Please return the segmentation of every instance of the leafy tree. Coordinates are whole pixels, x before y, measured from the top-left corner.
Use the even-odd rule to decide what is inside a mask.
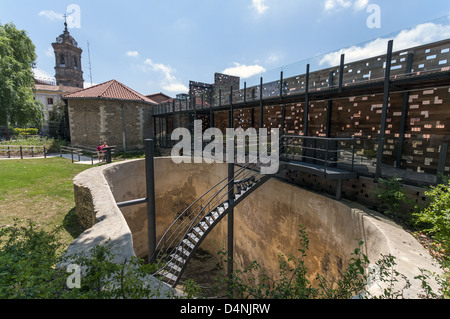
[[[49,132],[51,137],[64,139],[65,140],[70,141],[70,131],[69,124],[68,109],[64,102],[60,101],[53,108],[49,113]]]
[[[10,23],[4,25],[0,25],[0,127],[6,133],[9,123],[17,123],[18,126],[23,126],[30,125],[40,127],[43,117],[43,108],[41,103],[35,100],[33,95],[34,79],[32,69],[35,65],[36,56],[35,51],[35,47],[25,31],[17,29],[14,24]]]

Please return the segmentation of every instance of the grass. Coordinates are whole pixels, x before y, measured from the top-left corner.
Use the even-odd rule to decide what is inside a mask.
[[[61,241],[68,245],[84,231],[78,224],[75,214],[75,208],[73,186],[72,180],[78,173],[91,167],[89,166],[72,164],[70,160],[59,158],[48,158],[46,159],[0,160],[0,227],[6,225],[13,225],[16,219],[23,221],[30,220],[42,226],[47,230],[51,231],[57,227],[61,227]]]

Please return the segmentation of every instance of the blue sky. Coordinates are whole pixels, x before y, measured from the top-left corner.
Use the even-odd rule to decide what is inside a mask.
[[[90,83],[89,59],[91,63],[93,84],[115,79],[143,94],[164,93],[172,96],[186,91],[190,80],[210,83],[214,82],[214,72],[221,72],[238,75],[244,80],[248,77],[248,81],[263,76],[265,80],[285,69],[296,74],[304,73],[303,63],[298,63],[320,55],[320,66],[325,67],[334,63],[342,51],[350,58],[358,59],[385,51],[387,45],[373,40],[391,33],[406,30],[399,35],[394,35],[397,46],[430,42],[444,38],[450,38],[450,1],[436,0],[423,1],[413,0],[186,0],[145,1],[139,0],[116,1],[90,0],[43,0],[39,1],[23,0],[0,0],[0,24],[12,22],[20,29],[26,30],[35,45],[38,57],[36,73],[43,77],[52,77],[54,73],[54,55],[50,45],[63,30],[63,15],[67,14],[71,33],[83,50],[82,61],[85,81]],[[338,50],[348,48],[347,52]],[[90,60],[88,55],[89,41]]]

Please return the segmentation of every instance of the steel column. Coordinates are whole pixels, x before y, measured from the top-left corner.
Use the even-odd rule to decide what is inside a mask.
[[[264,115],[263,108],[264,110],[263,103],[263,79],[261,76],[260,81],[260,117],[259,128],[263,128],[264,126],[263,121],[264,123]]]
[[[233,158],[228,160],[228,192],[229,204],[230,210],[228,214],[227,233],[227,255],[228,259],[227,264],[228,290],[230,291],[231,287],[231,281],[234,269],[233,267],[234,251],[234,201],[234,155]],[[231,102],[230,106],[229,127],[234,128],[233,104]],[[233,138],[233,142],[228,144],[234,145],[234,137],[227,136],[228,139]],[[232,162],[229,161],[232,160]]]
[[[156,256],[155,252],[156,248],[156,222],[155,199],[155,193],[154,170],[154,141],[151,139],[146,139],[145,142],[145,149],[146,185],[147,214],[148,224],[148,253],[149,258],[148,262],[151,264],[155,262]]]
[[[342,54],[341,56],[339,72],[338,93],[342,92],[343,83],[344,67],[345,58],[345,54]]]
[[[383,103],[382,114],[381,119],[380,130],[380,134],[378,140],[377,160],[375,177],[376,179],[380,178],[382,173],[381,168],[383,154],[385,134],[386,126],[386,122],[388,110],[390,94],[390,75],[392,59],[393,40],[388,41],[388,48],[386,58],[386,65],[384,86]]]
[[[309,107],[309,76],[310,66],[311,65],[307,64],[306,72],[305,89],[305,103],[304,120],[304,124],[303,122],[304,127],[303,132],[304,136],[308,136],[308,127]]]

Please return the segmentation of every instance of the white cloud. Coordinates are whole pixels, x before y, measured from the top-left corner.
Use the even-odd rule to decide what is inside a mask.
[[[38,79],[47,81],[56,82],[55,78],[47,72],[41,69],[35,68],[32,69],[32,70],[34,74],[34,77]]]
[[[269,55],[265,60],[266,63],[269,64],[274,64],[278,62],[282,59],[282,56],[278,54],[273,53]]]
[[[357,11],[363,10],[367,7],[370,1],[368,0],[356,0],[354,4],[354,6],[355,10],[359,10]]]
[[[54,58],[55,56],[54,50],[50,45],[45,52],[45,54],[47,57]]]
[[[341,54],[345,54],[345,62],[347,63],[367,58],[385,54],[387,49],[387,40],[394,39],[394,50],[397,51],[445,39],[450,37],[450,25],[445,25],[430,23],[425,23],[415,26],[414,28],[402,31],[395,36],[390,38],[379,38],[360,46],[354,46],[327,54],[320,60],[319,64],[332,66],[339,65]]]
[[[326,0],[324,6],[325,10],[327,11],[335,9],[340,7],[347,8],[351,6],[352,5],[351,1],[341,0]]]
[[[260,74],[266,71],[267,70],[263,67],[258,65],[242,65],[238,63],[234,62],[234,66],[226,69],[221,72],[224,74],[238,76],[245,79],[255,75]]]
[[[163,84],[162,87],[165,90],[169,92],[180,93],[185,93],[189,92],[189,90],[184,84],[180,83],[169,83],[167,84]]]
[[[359,11],[362,10],[366,8],[370,1],[371,0],[325,0],[324,7],[325,11],[329,11],[334,10],[351,8],[352,6],[355,10]]]
[[[52,10],[44,10],[40,12],[39,11],[39,16],[43,16],[53,21],[56,20],[63,21],[64,19],[64,15],[56,12]]]
[[[256,12],[260,15],[265,13],[269,8],[265,3],[266,0],[252,0],[252,4],[251,7],[256,10]]]
[[[135,57],[139,56],[139,52],[137,51],[130,51],[126,52],[126,55],[129,57]]]
[[[170,65],[166,65],[159,63],[155,63],[150,59],[145,59],[145,65],[150,68],[151,71],[158,72],[162,74],[163,78],[160,84],[163,89],[170,92],[181,93],[185,93],[189,91],[187,87],[178,81],[177,78],[172,74],[176,72]]]

